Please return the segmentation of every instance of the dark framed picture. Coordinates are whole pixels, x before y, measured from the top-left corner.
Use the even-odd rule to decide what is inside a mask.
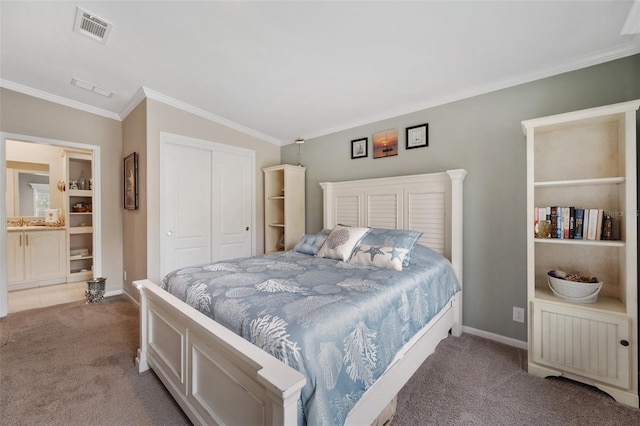
[[[395,156],[398,155],[398,129],[390,129],[384,131],[378,132],[373,135],[373,159]]]
[[[138,156],[136,152],[124,157],[124,174],[123,178],[124,186],[124,208],[132,210],[137,209],[139,205],[138,180]]]
[[[366,137],[358,139],[351,141],[351,159],[363,158],[368,156],[368,138]]]
[[[410,149],[428,146],[428,123],[406,128],[406,149]]]

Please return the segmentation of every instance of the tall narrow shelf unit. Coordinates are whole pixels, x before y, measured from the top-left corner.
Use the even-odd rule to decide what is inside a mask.
[[[73,152],[66,152],[66,177],[67,181],[66,200],[66,216],[68,257],[67,282],[80,281],[93,278],[93,190],[89,183],[92,176],[92,155]],[[87,181],[83,189],[73,189],[72,181],[77,183],[82,174]]]
[[[637,199],[636,112],[640,106],[640,100],[524,121],[522,125],[527,138],[527,289],[529,313],[528,318],[528,372],[541,377],[562,376],[598,387],[622,403],[638,408],[638,358]],[[614,218],[614,240],[543,239],[535,237],[533,209],[537,206],[571,206],[609,210]],[[591,304],[571,302],[556,297],[548,287],[547,272],[556,268],[598,277],[604,284],[596,302]]]
[[[295,246],[305,232],[305,168],[300,166],[286,165],[280,165],[262,169],[264,173],[265,204],[264,208],[265,220],[265,254],[277,251],[290,250]]]

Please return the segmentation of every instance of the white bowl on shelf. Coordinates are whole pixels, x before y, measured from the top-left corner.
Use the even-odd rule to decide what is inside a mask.
[[[555,296],[568,301],[579,303],[595,303],[603,284],[601,281],[596,283],[588,282],[582,282],[565,280],[554,276],[553,271],[547,272],[548,283],[551,290]]]

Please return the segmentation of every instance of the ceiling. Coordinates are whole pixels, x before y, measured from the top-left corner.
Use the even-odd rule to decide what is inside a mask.
[[[0,7],[0,86],[120,120],[146,95],[277,144],[291,144],[296,137],[311,138],[568,71],[640,53],[640,6],[631,1],[436,1],[317,2],[305,1],[269,2],[212,1],[46,2],[1,0]],[[106,45],[73,31],[77,5],[114,25]],[[73,77],[113,92],[109,98],[71,85]]]

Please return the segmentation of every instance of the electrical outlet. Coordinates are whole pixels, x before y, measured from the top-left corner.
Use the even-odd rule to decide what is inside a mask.
[[[524,323],[525,319],[525,315],[524,308],[514,307],[513,308],[513,321]]]

